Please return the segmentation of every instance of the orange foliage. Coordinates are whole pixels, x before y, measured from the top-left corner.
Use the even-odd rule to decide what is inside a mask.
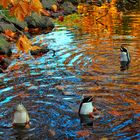
[[[14,37],[15,35],[15,33],[10,30],[6,30],[4,31],[5,35],[6,35],[10,37]]]
[[[15,0],[2,0],[0,1],[0,5],[1,5],[5,8],[9,5],[11,4],[12,6],[10,9],[10,11],[11,15],[16,16],[16,18],[22,21],[22,19],[23,21],[25,17],[30,15],[32,11],[39,13],[40,15],[40,11],[41,12],[43,8],[41,2],[38,0],[17,0],[19,1]]]
[[[21,52],[29,53],[29,51],[34,50],[40,49],[40,47],[38,46],[34,46],[30,45],[33,43],[29,40],[28,39],[25,35],[21,35],[18,41],[17,42],[16,46],[17,46],[18,51],[23,51]]]
[[[7,7],[10,2],[11,4],[11,0],[0,0],[0,5],[2,5],[5,9]]]

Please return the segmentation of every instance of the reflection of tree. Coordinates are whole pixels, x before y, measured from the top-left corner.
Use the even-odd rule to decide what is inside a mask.
[[[117,6],[119,10],[125,11],[128,10],[132,10],[139,9],[140,7],[140,1],[138,0],[118,0],[117,2]]]

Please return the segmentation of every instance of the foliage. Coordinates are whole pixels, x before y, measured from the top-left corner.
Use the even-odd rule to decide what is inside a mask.
[[[34,50],[40,49],[40,47],[38,46],[32,46],[32,42],[29,40],[28,39],[25,35],[21,35],[18,41],[17,42],[16,46],[17,46],[18,51],[22,51],[23,53],[26,52],[24,53],[29,53],[29,51]]]
[[[30,15],[32,11],[39,13],[40,15],[40,11],[41,12],[43,8],[41,2],[38,0],[23,0],[25,1],[21,0],[16,1],[18,0],[2,0],[0,1],[0,5],[1,5],[5,8],[11,9],[10,10],[11,15],[17,16],[15,17],[17,18],[22,21],[23,21],[25,17]]]
[[[14,16],[21,21],[23,21],[24,20],[26,16],[30,16],[32,12],[35,12],[39,14],[42,12],[45,15],[49,16],[49,12],[43,9],[41,2],[38,0],[0,0],[0,5],[4,6],[3,7],[3,8],[7,8],[9,10],[3,10],[1,11],[4,17],[15,21],[15,18],[14,18],[10,16],[11,15]],[[32,43],[22,32],[17,29],[18,30],[20,34],[22,34],[16,44],[17,46],[18,52],[22,52],[29,53],[29,51],[33,50],[40,49],[40,47],[31,45]],[[10,30],[5,30],[4,32],[4,36],[11,40],[12,42],[13,40],[11,39],[15,37],[15,33]],[[9,19],[8,21],[10,22]],[[8,14],[10,13],[10,15]],[[11,24],[13,24],[12,22]]]

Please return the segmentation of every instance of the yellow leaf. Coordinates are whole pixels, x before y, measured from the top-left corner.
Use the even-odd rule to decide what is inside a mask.
[[[52,11],[55,12],[59,9],[58,8],[57,5],[53,4],[51,7]]]
[[[40,14],[41,10],[42,12],[43,7],[40,1],[38,0],[32,0],[30,4],[31,8],[31,10],[36,12]]]
[[[34,46],[30,45],[33,43],[24,35],[22,35],[17,42],[16,46],[17,46],[18,51],[23,51],[21,52],[29,53],[29,51],[34,50],[42,49],[38,46]]]
[[[17,17],[18,19],[22,21],[22,19],[23,21],[25,17],[30,15],[32,11],[36,12],[40,14],[40,12],[41,12],[43,8],[41,2],[38,0],[30,0],[32,1],[28,0],[19,0],[21,1],[14,2],[13,6],[10,10],[11,15],[13,15]]]

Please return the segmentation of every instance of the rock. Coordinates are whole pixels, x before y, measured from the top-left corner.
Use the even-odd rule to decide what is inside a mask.
[[[65,10],[64,11],[64,15],[72,14],[72,13],[76,12],[76,7],[70,2],[67,1],[62,4],[61,5],[61,9]]]
[[[50,10],[51,10],[52,5],[57,5],[57,0],[42,0],[42,4],[45,9]]]
[[[0,55],[4,55],[11,56],[12,54],[11,47],[10,46],[10,42],[9,44],[3,36],[0,36]]]
[[[39,56],[49,52],[50,51],[52,51],[54,57],[55,54],[55,51],[51,49],[48,49],[47,45],[46,47],[42,46],[41,45],[41,49],[33,50],[30,51],[31,55],[39,55]]]
[[[54,24],[52,22],[49,17],[45,16],[41,16],[35,13],[32,13],[32,15],[28,17],[26,17],[25,21],[27,22],[28,26],[28,28],[38,28],[45,29],[43,28],[49,29],[53,29],[54,28]]]
[[[8,19],[6,20],[14,24],[15,27],[20,30],[24,30],[25,27],[27,27],[27,22],[23,21],[20,21],[15,18],[11,18],[13,19]]]
[[[7,23],[3,21],[4,22],[0,22],[0,32],[4,32],[6,30],[10,30],[15,32],[16,30],[15,26],[12,24]]]
[[[68,0],[74,5],[78,5],[78,2],[80,1],[76,0]]]
[[[15,32],[17,29],[22,30],[24,30],[25,27],[27,27],[27,24],[24,20],[23,22],[19,21],[15,18],[9,18],[1,16],[0,17],[0,31],[3,32],[5,30],[10,30]]]
[[[6,69],[8,69],[6,68],[10,65],[11,61],[10,59],[6,58],[0,58],[0,73],[1,73]]]

